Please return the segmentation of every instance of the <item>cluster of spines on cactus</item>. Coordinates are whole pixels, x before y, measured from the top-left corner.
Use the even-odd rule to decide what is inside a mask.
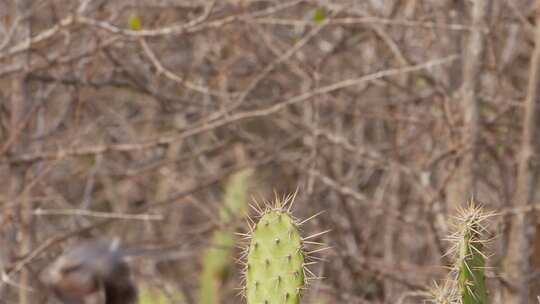
[[[487,257],[485,253],[485,245],[486,241],[485,237],[488,233],[484,220],[494,215],[485,211],[472,200],[465,208],[458,210],[458,214],[455,218],[453,232],[448,239],[452,245],[447,254],[454,261],[449,274],[442,286],[437,286],[433,291],[433,302],[439,304],[484,304],[488,303],[488,294],[485,279],[485,265]]]

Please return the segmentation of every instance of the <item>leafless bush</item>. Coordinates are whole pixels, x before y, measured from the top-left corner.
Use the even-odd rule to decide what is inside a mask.
[[[493,228],[499,235],[490,260],[493,303],[502,303],[502,292],[512,292],[510,277],[499,267],[508,253],[527,261],[527,255],[508,250],[508,223],[534,209],[534,195],[516,209],[514,202],[525,108],[523,100],[536,101],[536,93],[527,90],[532,53],[535,47],[535,1],[443,1],[189,0],[0,1],[0,177],[0,231],[0,303],[44,303],[46,296],[35,276],[64,246],[82,237],[121,237],[126,244],[147,248],[166,248],[168,253],[146,259],[137,265],[137,281],[168,290],[181,290],[187,303],[195,303],[200,252],[208,246],[210,233],[220,225],[217,211],[221,203],[223,179],[244,167],[255,167],[256,179],[253,196],[271,198],[272,192],[289,193],[299,188],[295,213],[302,218],[326,209],[306,230],[333,229],[323,240],[334,248],[323,255],[327,261],[314,270],[325,280],[313,283],[306,296],[306,303],[390,303],[419,303],[418,291],[426,290],[433,279],[439,278],[445,264],[447,218],[473,194],[489,209],[503,214]],[[224,283],[231,303],[239,303],[233,288],[240,284],[236,271]],[[523,191],[535,192],[536,161]],[[127,21],[135,16],[143,22],[140,30],[131,29]],[[531,259],[531,273],[540,268],[540,260]],[[538,251],[540,239],[532,232],[533,249]],[[539,284],[534,276],[523,284]],[[536,155],[533,135],[531,153]]]

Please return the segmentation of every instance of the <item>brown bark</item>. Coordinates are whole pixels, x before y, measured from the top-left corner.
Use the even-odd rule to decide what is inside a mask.
[[[477,161],[479,141],[480,123],[479,102],[477,96],[482,61],[484,50],[484,40],[482,30],[484,24],[487,7],[487,1],[483,0],[477,0],[473,2],[472,23],[474,28],[471,32],[466,43],[462,68],[463,72],[463,80],[461,88],[462,106],[464,118],[464,123],[462,131],[462,157],[458,166],[458,173],[454,181],[450,186],[449,191],[449,201],[452,206],[458,206],[463,204],[468,200],[477,196]]]
[[[524,110],[524,120],[516,190],[514,197],[514,208],[524,208],[533,203],[535,198],[535,190],[537,182],[538,164],[537,158],[538,152],[538,111],[540,110],[538,96],[538,87],[540,83],[540,0],[537,4],[535,43],[535,48],[531,59],[529,77],[528,90]],[[529,302],[529,286],[528,275],[531,271],[530,262],[532,243],[534,236],[534,220],[532,212],[520,212],[513,219],[510,230],[509,237],[508,252],[505,262],[505,270],[508,282],[515,284],[514,288],[506,290],[504,294],[504,303],[516,303],[525,304]]]
[[[31,251],[32,247],[32,206],[28,194],[28,189],[25,189],[25,178],[27,171],[27,165],[11,165],[9,169],[10,175],[9,199],[17,208],[17,219],[20,224],[20,229],[17,237],[19,252],[18,254],[22,256]],[[18,138],[11,147],[10,152],[14,154],[24,151],[25,142],[27,141],[26,130],[28,127],[23,125],[29,109],[26,82],[26,68],[17,77],[12,78],[11,109],[10,138]],[[31,36],[31,24],[29,14],[32,2],[29,0],[18,0],[15,4],[16,15],[23,20],[18,26],[16,38],[20,41],[27,41]],[[29,270],[25,268],[21,272],[19,279],[19,287],[18,292],[20,304],[26,304],[31,303],[29,292],[31,277]],[[30,52],[29,50],[14,58],[14,61],[24,66],[29,65],[29,56]]]

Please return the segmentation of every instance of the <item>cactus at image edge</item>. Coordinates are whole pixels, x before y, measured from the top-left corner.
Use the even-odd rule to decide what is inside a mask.
[[[484,224],[485,219],[493,216],[493,214],[484,212],[481,207],[476,206],[474,201],[471,201],[466,208],[459,210],[454,223],[454,233],[448,238],[452,244],[450,251],[450,255],[454,261],[451,271],[442,286],[436,286],[432,291],[432,302],[439,304],[488,304],[488,292],[486,287],[485,274],[486,255],[485,253],[485,236],[488,232]]]
[[[266,207],[261,213],[259,221],[252,229],[247,255],[247,262],[245,272],[245,294],[248,304],[296,304],[300,302],[301,292],[305,284],[304,263],[305,256],[302,237],[300,236],[298,224],[289,212],[284,206],[294,198],[290,197],[282,202],[276,200],[275,207]]]
[[[484,248],[484,242],[481,235],[485,233],[485,229],[482,225],[482,221],[486,216],[480,208],[474,206],[472,201],[467,209],[462,211],[458,219],[458,228],[455,236],[455,240],[458,244],[456,266],[458,273],[458,288],[462,304],[487,304],[487,292],[485,278],[485,261],[486,257],[483,252]]]

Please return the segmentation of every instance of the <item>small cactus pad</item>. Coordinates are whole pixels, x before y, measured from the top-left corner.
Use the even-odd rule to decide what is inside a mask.
[[[487,293],[485,279],[485,256],[483,252],[483,241],[481,241],[481,235],[485,232],[485,228],[481,225],[481,221],[484,217],[479,208],[470,207],[462,216],[462,225],[457,264],[459,270],[458,275],[458,279],[459,287],[463,304],[483,304],[487,303]]]
[[[452,245],[448,254],[454,262],[451,271],[448,275],[443,286],[434,289],[431,302],[439,304],[484,304],[488,303],[488,293],[485,280],[485,267],[486,261],[485,244],[486,242],[485,237],[489,234],[487,229],[485,220],[494,215],[485,211],[473,201],[471,200],[466,207],[458,210],[458,214],[453,223],[453,232],[448,238]]]
[[[302,240],[296,223],[286,210],[278,208],[265,211],[253,230],[247,258],[246,279],[246,296],[248,304],[296,304],[300,302],[301,290],[304,285],[304,257]]]

